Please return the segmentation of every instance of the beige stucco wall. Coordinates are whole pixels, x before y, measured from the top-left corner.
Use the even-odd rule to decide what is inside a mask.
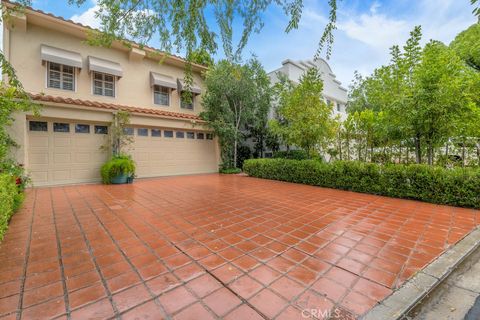
[[[31,22],[35,20],[27,17],[27,27],[25,32],[20,27],[9,30],[9,38],[6,47],[9,51],[10,61],[16,69],[19,78],[28,92],[37,93],[44,93],[50,95],[105,102],[132,106],[165,110],[169,111],[198,114],[202,109],[200,96],[195,97],[194,111],[179,108],[179,95],[177,90],[172,90],[170,98],[170,106],[166,107],[153,104],[153,92],[150,83],[150,71],[168,75],[176,79],[184,79],[184,71],[181,67],[161,62],[148,58],[144,58],[139,60],[129,59],[129,51],[125,49],[118,50],[113,48],[95,47],[85,44],[83,39],[71,34],[60,32],[47,26],[40,26]],[[40,48],[42,44],[80,53],[83,60],[83,69],[77,72],[75,92],[57,89],[47,88],[46,77],[46,64],[42,63],[40,56]],[[116,81],[116,98],[93,95],[91,74],[88,70],[87,59],[88,55],[116,62],[121,64],[124,76]],[[195,84],[203,88],[201,75],[197,72],[193,74]]]

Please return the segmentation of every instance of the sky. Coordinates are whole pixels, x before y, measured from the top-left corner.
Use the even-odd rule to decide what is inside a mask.
[[[470,0],[340,0],[339,4],[337,29],[334,34],[335,38],[332,55],[328,61],[333,71],[344,87],[348,87],[356,70],[363,75],[369,75],[375,68],[387,63],[389,59],[389,48],[396,44],[404,44],[414,26],[422,25],[424,43],[431,39],[439,40],[447,44],[454,39],[458,33],[477,21],[473,14]],[[264,26],[259,34],[253,34],[243,53],[243,58],[247,59],[254,55],[260,60],[267,71],[275,70],[281,66],[281,62],[287,59],[297,60],[312,59],[317,49],[318,43],[328,18],[327,0],[304,0],[304,8],[299,28],[286,34],[285,29],[288,23],[288,18],[279,7],[273,5],[263,14]],[[33,0],[33,7],[94,27],[100,26],[94,15],[96,8],[96,0],[86,0],[82,6],[69,6],[67,1],[53,0]],[[216,58],[222,58],[220,52]]]

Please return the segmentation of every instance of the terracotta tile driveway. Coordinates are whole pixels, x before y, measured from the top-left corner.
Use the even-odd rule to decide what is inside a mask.
[[[113,186],[89,185],[47,188],[29,190],[24,208],[14,216],[4,242],[0,246],[0,319],[16,319],[69,318],[73,319],[106,318],[137,319],[304,319],[332,315],[339,319],[352,319],[364,313],[389,294],[409,277],[478,225],[478,211],[375,196],[239,176],[203,175],[137,181],[132,185]]]

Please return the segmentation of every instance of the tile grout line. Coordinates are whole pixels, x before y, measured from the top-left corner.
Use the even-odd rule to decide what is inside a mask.
[[[22,319],[23,305],[23,300],[26,280],[27,274],[27,270],[29,257],[32,238],[34,218],[35,214],[35,210],[37,199],[37,190],[35,190],[34,200],[32,205],[32,209],[30,222],[29,235],[28,235],[26,251],[21,284],[20,291],[18,306],[18,310],[16,318],[18,320]]]
[[[284,243],[287,247],[289,249],[293,249],[298,250],[305,254],[307,256],[311,258],[315,256],[298,249],[296,249],[294,245],[287,245]],[[301,293],[297,295],[295,300],[297,299],[303,294],[309,290],[314,285],[312,284],[305,286],[305,288]],[[275,316],[278,316],[282,311],[286,309],[290,306],[294,307],[297,305],[295,305],[289,301],[288,301],[285,307],[281,309],[279,313]],[[212,276],[216,278],[222,285],[228,289],[233,293],[238,296],[235,292],[230,289],[230,288],[214,275],[209,272]],[[293,262],[294,264],[291,269],[295,267],[300,266],[301,262],[305,260],[295,261],[288,259],[288,260]],[[326,262],[326,263],[330,265],[330,270],[332,266],[335,266],[347,272],[354,274],[354,273],[339,266]],[[258,261],[259,261],[261,265],[266,266],[268,267],[267,263],[258,259],[258,258],[253,257]],[[280,253],[274,252],[276,253],[274,257],[271,258],[273,259],[277,257],[280,257],[282,253],[286,252],[288,250],[286,250]],[[288,278],[289,279],[291,279],[287,272],[284,273],[281,273],[281,275]],[[345,293],[342,297],[342,298],[346,296],[351,290],[351,288],[347,288],[347,293]],[[262,289],[266,289],[270,288],[262,283]],[[243,239],[243,241],[251,241],[250,238],[246,239],[241,236]],[[190,257],[189,255],[175,245],[175,246],[185,254]],[[290,232],[287,233],[289,234],[294,231],[299,229],[301,228],[295,228]],[[333,239],[328,241],[328,242],[325,246],[333,242]],[[246,252],[245,255],[251,257],[250,252]],[[147,191],[143,191],[150,195],[152,193],[148,191]],[[320,229],[322,229],[322,230],[326,229],[328,225]],[[276,240],[269,237],[266,237],[274,241],[276,241]],[[232,262],[233,261],[227,260],[227,264]],[[204,230],[205,232],[210,233],[212,233],[207,230]],[[140,206],[147,208],[149,211],[150,209],[142,205]],[[305,241],[300,239],[299,238],[299,242]],[[334,303],[335,306],[339,305],[338,303]],[[233,245],[229,245],[228,247],[234,247]],[[245,300],[241,297],[238,297],[242,300]],[[358,278],[362,278],[359,274]],[[331,214],[333,213],[328,213],[327,216]],[[255,311],[258,311],[252,306]],[[246,228],[246,230],[251,230],[248,228]],[[295,237],[297,240],[298,238],[294,236],[291,237]],[[293,281],[298,282],[297,280],[293,280]],[[324,296],[325,300],[326,299],[328,298]],[[336,236],[337,239],[340,236]],[[352,247],[349,251],[353,249]],[[275,291],[274,293],[278,295]],[[204,267],[200,265],[202,268]],[[360,279],[357,279],[356,283],[357,281]],[[284,242],[279,241],[282,243]],[[267,318],[264,319],[268,319],[268,316]],[[244,273],[246,272],[241,272]]]
[[[259,310],[252,305],[245,299],[239,295],[234,291],[225,283],[221,280],[209,270],[200,264],[197,260],[175,244],[172,240],[167,239],[165,240],[169,243],[179,251],[184,254],[191,259],[194,263],[220,283],[223,287],[235,295],[239,299],[262,317],[267,320],[269,319]],[[146,224],[154,230],[156,229],[143,219],[142,219]],[[136,237],[140,239],[136,233],[128,226],[129,229],[134,233]],[[202,301],[201,304],[204,305],[203,298],[197,299]],[[142,205],[141,206],[151,211],[151,210],[147,208]],[[210,306],[209,308],[206,304],[205,306],[210,310]],[[235,308],[229,311],[230,312],[237,308]],[[141,242],[145,243],[142,239]],[[127,207],[126,210],[130,210]],[[110,197],[112,195],[109,193]],[[115,216],[118,217],[116,213]],[[156,256],[158,254],[154,253]],[[146,245],[149,247],[151,246]]]
[[[56,239],[57,249],[58,260],[60,268],[61,274],[62,287],[64,292],[64,298],[65,306],[67,317],[67,319],[71,319],[71,311],[69,301],[68,291],[66,283],[65,273],[64,269],[62,253],[60,237],[59,236],[57,223],[56,219],[56,215],[53,198],[52,190],[50,187],[50,198],[52,207],[53,223],[54,221]]]
[[[90,243],[80,222],[75,211],[75,209],[72,205],[70,201],[68,201],[73,216],[80,230],[83,240],[84,240],[91,258],[95,266],[95,268],[100,277],[103,286],[107,294],[107,297],[109,300],[114,312],[114,318],[119,318],[119,314],[118,309],[116,305],[113,300],[112,295],[108,287],[105,279],[97,262]],[[66,199],[70,200],[65,188],[63,189]]]
[[[154,300],[152,301],[158,300],[155,294],[151,290],[148,286],[136,267],[131,261],[129,257],[125,254],[109,230],[98,216],[94,211],[89,202],[83,198],[83,193],[78,190],[76,191],[81,195],[83,200],[100,225],[101,225],[110,239],[114,244],[117,248],[120,253],[126,261],[130,266],[131,268],[139,278],[141,283],[147,290],[151,297],[152,298],[148,300]],[[164,309],[162,305],[159,302],[155,304],[160,307],[165,316],[169,319],[168,313]],[[126,310],[118,313],[120,316],[129,310],[130,308]],[[122,222],[124,225],[123,221]],[[144,301],[147,302],[149,301]]]

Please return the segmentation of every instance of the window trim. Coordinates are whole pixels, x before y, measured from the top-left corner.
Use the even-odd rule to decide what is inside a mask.
[[[71,123],[63,122],[53,122],[53,126],[52,128],[54,133],[71,133],[71,128],[70,128]],[[56,131],[55,128],[57,124],[60,125],[67,125],[68,127],[68,131]]]
[[[49,130],[49,126],[47,121],[30,120],[28,120],[28,126],[29,132],[48,132]],[[46,125],[46,130],[32,130],[31,128],[31,124],[32,122],[37,123],[45,123]]]
[[[96,71],[92,71],[90,72],[91,82],[91,94],[95,96],[98,96],[108,98],[116,98],[117,96],[117,77],[114,75],[109,74]],[[104,85],[106,81],[105,78],[106,75],[111,76],[113,79],[113,96],[105,95],[105,87]],[[96,80],[102,82],[102,90],[103,94],[96,94],[95,91],[95,75],[96,73],[101,74],[103,79],[103,80]]]
[[[62,64],[48,61],[46,61],[45,66],[46,64],[45,81],[45,88],[47,89],[54,90],[58,90],[72,92],[77,92],[77,68],[75,67]],[[50,87],[49,85],[50,81],[50,67],[51,63],[54,63],[60,65],[62,70],[60,73],[61,77],[60,81],[61,87],[61,88]],[[73,88],[72,90],[64,89],[62,88],[63,70],[63,66],[73,67]]]
[[[171,97],[172,89],[164,86],[158,85],[153,85],[152,88],[152,93],[153,103],[155,106],[170,107],[171,105]],[[168,91],[167,95],[168,99],[168,104],[160,104],[155,102],[155,99],[156,87],[163,88],[164,88]]]

